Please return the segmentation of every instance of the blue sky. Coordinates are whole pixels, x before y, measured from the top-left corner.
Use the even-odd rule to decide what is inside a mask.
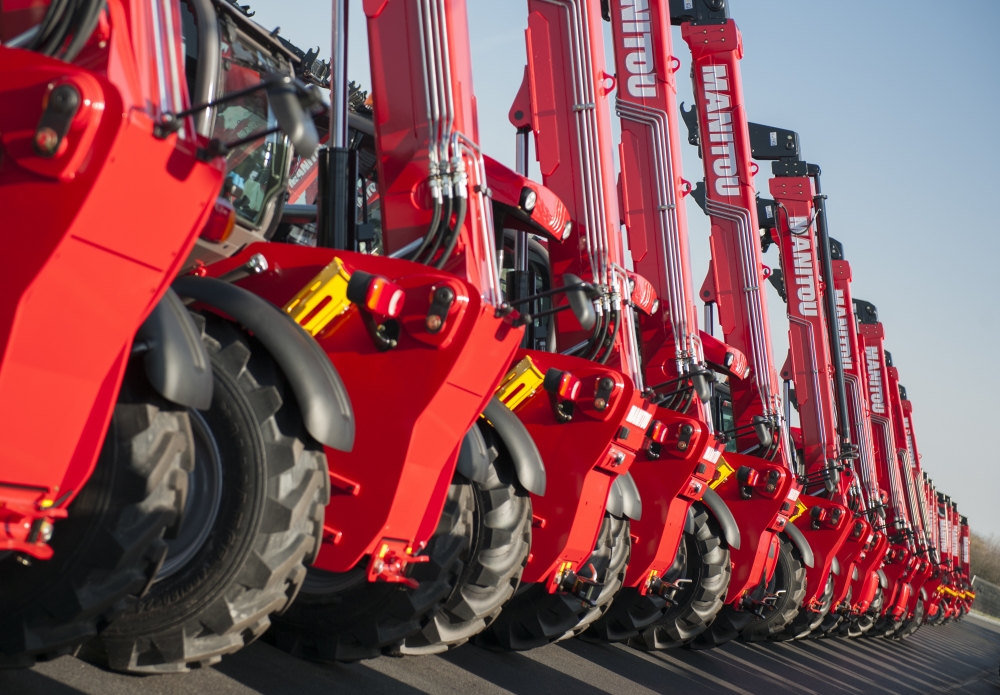
[[[732,0],[731,11],[743,34],[745,54],[742,63],[747,110],[752,121],[798,130],[805,158],[822,166],[832,236],[843,243],[854,274],[853,295],[874,302],[886,327],[887,342],[914,407],[915,428],[924,466],[942,491],[951,494],[976,531],[1000,534],[996,473],[1000,459],[996,441],[983,436],[1000,433],[1000,410],[995,403],[1000,381],[995,360],[1000,339],[1000,227],[998,223],[1000,144],[997,127],[1000,110],[1000,2],[980,0],[957,4],[918,0],[810,2],[791,0]],[[482,145],[489,154],[513,166],[514,132],[505,117],[523,75],[526,14],[521,1],[467,0]],[[303,47],[318,46],[329,57],[329,0],[247,0],[257,12],[256,20]],[[351,0],[350,76],[368,86],[367,46],[360,0]],[[708,219],[689,201],[693,268],[699,284],[708,268]],[[785,307],[771,291],[770,311],[776,363],[780,366],[787,350]],[[685,145],[685,176],[692,181],[701,178],[701,164],[692,148]],[[675,29],[674,50],[686,75],[690,56]],[[681,79],[681,100],[691,103],[689,82]],[[764,263],[779,265],[773,246]],[[757,177],[758,190],[768,191],[764,173]]]

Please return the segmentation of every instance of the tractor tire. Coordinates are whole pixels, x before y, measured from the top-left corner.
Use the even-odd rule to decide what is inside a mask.
[[[50,544],[55,554],[51,560],[18,562],[14,554],[0,561],[0,573],[3,577],[0,593],[0,668],[30,667],[36,662],[72,653],[106,626],[149,587],[168,552],[164,533],[175,530],[184,506],[189,472],[194,464],[191,424],[185,410],[160,398],[147,383],[140,361],[127,372],[101,452],[91,477],[68,508],[68,519],[57,522]]]
[[[462,557],[464,569],[449,597],[419,632],[405,639],[399,649],[399,653],[411,655],[439,653],[462,644],[483,630],[494,621],[517,588],[530,552],[532,515],[530,495],[518,482],[512,460],[503,443],[483,421],[476,423],[491,460],[490,477],[483,483],[472,482],[474,507],[470,548]]]
[[[906,639],[916,632],[922,624],[925,616],[925,609],[923,600],[918,598],[913,617],[905,621],[898,630],[889,636],[891,639],[898,640]]]
[[[428,557],[429,561],[412,564],[407,576],[419,583],[415,589],[401,583],[369,582],[367,576],[368,557],[363,558],[356,567],[346,572],[330,572],[310,567],[296,602],[278,618],[263,640],[295,656],[322,663],[351,662],[397,653],[404,640],[417,634],[427,626],[433,616],[452,595],[465,570],[463,559],[468,553],[473,539],[476,513],[476,495],[472,484],[461,475],[456,475],[449,488],[440,520],[434,534],[419,555]]]
[[[831,609],[823,619],[819,626],[810,633],[809,638],[814,639],[833,637],[838,635],[841,627],[845,622],[845,615],[839,606],[837,611]],[[849,604],[852,597],[852,588],[849,588],[845,600]]]
[[[780,632],[771,637],[771,641],[786,641],[796,639],[804,639],[820,626],[825,618],[831,610],[834,590],[834,581],[831,573],[828,577],[827,585],[821,598],[820,610],[816,611],[806,609],[800,610],[793,620]]]
[[[848,636],[852,638],[860,637],[867,633],[873,626],[881,610],[884,598],[884,593],[880,584],[877,588],[876,593],[866,613],[852,622],[849,631]]]
[[[83,657],[114,669],[134,673],[171,673],[214,664],[259,637],[270,626],[270,616],[286,609],[294,599],[319,546],[324,508],[329,499],[329,481],[324,450],[305,430],[297,403],[281,371],[262,345],[228,320],[196,314],[215,375],[213,402],[209,411],[190,413],[196,441],[196,466],[191,478],[191,505],[164,565],[147,595],[85,647]]]
[[[701,502],[692,506],[694,534],[684,534],[675,562],[664,576],[665,581],[670,582],[687,579],[670,602],[657,595],[641,596],[637,588],[625,588],[615,600],[610,609],[583,637],[596,641],[628,641],[629,646],[644,650],[659,650],[677,647],[692,639],[706,629],[722,606],[731,574],[729,551],[718,523]]]
[[[546,585],[541,583],[522,586],[491,625],[475,637],[476,646],[499,651],[521,651],[539,647],[575,636],[604,614],[623,582],[630,551],[629,523],[627,518],[618,518],[606,512],[592,556],[581,565],[581,572],[591,565],[603,586],[593,606],[587,605],[578,598],[567,593],[548,593]]]
[[[783,537],[779,537],[780,541],[779,555],[773,576],[766,589],[767,594],[779,594],[769,608],[765,608],[765,617],[754,621],[740,633],[743,641],[754,642],[765,641],[784,630],[794,619],[800,611],[806,591],[806,570],[798,550],[791,541]]]
[[[650,626],[660,620],[669,606],[668,600],[658,595],[641,596],[638,588],[628,587],[620,590],[607,612],[595,621],[583,632],[579,636],[582,640],[594,643],[623,642],[639,636],[641,630]],[[672,583],[684,577],[687,568],[688,554],[686,541],[682,536],[674,561],[662,577],[664,581]]]

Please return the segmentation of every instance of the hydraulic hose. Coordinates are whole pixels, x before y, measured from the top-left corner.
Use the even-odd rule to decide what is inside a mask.
[[[449,228],[451,218],[453,210],[453,198],[449,195],[445,197],[444,209],[444,213],[438,221],[437,227],[429,233],[428,238],[433,242],[425,254],[414,258],[418,262],[425,264],[430,264],[439,249],[444,235]]]
[[[613,329],[611,337],[611,341],[607,347],[602,357],[598,360],[600,364],[606,364],[610,357],[613,351],[614,345],[619,333],[621,321],[620,312],[615,311],[613,315]]]
[[[440,259],[434,266],[438,269],[442,269],[450,257],[456,245],[466,218],[468,207],[468,199],[464,196],[458,198],[458,208],[456,214],[456,221],[454,229],[449,231],[448,241]]]

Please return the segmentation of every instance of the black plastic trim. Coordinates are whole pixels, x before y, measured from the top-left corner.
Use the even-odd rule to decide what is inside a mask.
[[[706,488],[702,501],[713,514],[720,525],[724,536],[730,548],[738,550],[741,544],[741,539],[739,527],[731,511],[725,502],[713,488]]]
[[[190,408],[207,409],[211,406],[214,382],[210,360],[201,341],[199,332],[184,304],[173,290],[169,288],[137,332],[135,348],[145,348],[144,359],[145,372],[150,383],[157,392],[171,402]]]
[[[813,551],[808,541],[800,529],[790,522],[785,525],[784,531],[789,538],[798,550],[806,567],[813,568],[815,563],[815,559]],[[834,558],[835,563],[837,558]]]
[[[519,481],[528,492],[540,496],[544,495],[546,487],[546,472],[539,450],[522,422],[497,398],[493,397],[486,406],[484,414],[500,436],[512,458]]]
[[[284,372],[298,401],[307,430],[320,443],[337,450],[350,451],[353,447],[355,432],[354,414],[348,393],[333,364],[316,341],[286,314],[262,298],[240,287],[212,278],[185,276],[176,279],[172,285],[178,294],[197,300],[220,310],[235,319],[255,335],[278,363]]]
[[[466,434],[461,444],[456,471],[472,481],[485,484],[489,479],[490,473],[490,460],[485,440],[478,426],[474,424]]]
[[[642,510],[642,504],[638,487],[629,472],[625,474],[617,476],[610,489],[607,505],[607,511],[613,515],[620,518],[625,517],[637,521],[641,520]]]

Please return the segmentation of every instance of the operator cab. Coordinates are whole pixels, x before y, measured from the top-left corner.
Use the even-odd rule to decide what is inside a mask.
[[[303,75],[316,65],[314,54],[306,54],[251,20],[253,13],[228,0],[213,0],[219,24],[211,30],[218,32],[220,52],[219,61],[203,60],[195,7],[189,0],[180,2],[184,44],[186,81],[192,104],[204,101],[198,97],[208,93],[215,98],[259,84],[269,74]],[[286,134],[276,132],[232,148],[226,156],[226,176],[220,196],[231,204],[237,220],[229,237],[216,241],[199,238],[187,263],[189,267],[199,261],[207,264],[231,256],[250,243],[270,239],[277,229],[285,201],[293,150]],[[255,133],[277,127],[278,123],[265,91],[257,90],[211,109],[209,138],[231,142]],[[214,65],[219,70],[210,74]]]

